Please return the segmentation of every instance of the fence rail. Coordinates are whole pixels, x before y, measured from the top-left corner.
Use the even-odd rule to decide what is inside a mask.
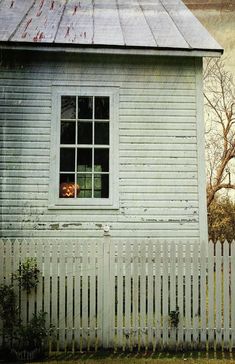
[[[0,239],[0,284],[12,284],[12,275],[27,257],[35,257],[40,271],[40,281],[35,291],[28,294],[21,290],[18,297],[22,321],[25,325],[36,311],[42,310],[47,312],[47,325],[54,324],[55,332],[50,341],[51,351],[75,351],[105,347],[125,350],[171,348],[230,349],[235,347],[235,243],[209,243],[209,247],[197,243],[158,241],[114,241],[107,237],[96,241],[88,239],[82,243],[78,241],[47,240],[39,241],[34,239],[18,240]]]

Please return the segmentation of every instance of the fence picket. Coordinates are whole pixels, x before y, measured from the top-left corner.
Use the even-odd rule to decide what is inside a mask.
[[[88,259],[88,242],[84,242],[82,246],[82,349],[85,350],[88,348],[88,274],[89,270]]]
[[[28,312],[29,320],[32,319],[33,315],[35,312],[36,294],[36,289],[34,288],[33,290],[32,288],[28,297],[28,306],[29,304]],[[28,254],[30,259],[34,259],[36,258],[35,253],[35,240],[33,240],[29,243],[31,244],[28,244],[29,250]]]
[[[37,285],[36,292],[36,311],[38,312],[42,311],[43,297],[43,256],[44,244],[42,241],[38,241],[37,239],[35,249],[36,249],[36,253],[37,267],[40,273],[39,274],[39,281]],[[54,310],[54,305],[52,305],[52,306]],[[57,307],[57,302],[56,305]]]
[[[4,270],[5,253],[5,241],[4,239],[0,239],[0,284],[4,284],[4,272],[5,268]]]
[[[73,246],[73,242],[69,241],[66,245],[67,250],[66,259],[66,282],[67,292],[66,296],[67,300],[66,311],[66,350],[73,351],[73,297],[73,278],[74,274],[73,269],[74,255]]]
[[[208,309],[207,307],[208,313],[208,344],[209,348],[214,348],[214,329],[215,325],[214,318],[214,306],[215,308],[214,301],[214,246],[213,242],[209,242],[208,257]]]
[[[199,251],[199,247],[198,243],[194,243],[193,246],[193,282],[192,280],[193,288],[193,317],[192,321],[193,327],[193,345],[195,349],[197,348],[198,344],[198,327],[199,319],[198,321],[199,311],[199,292],[198,288],[199,284],[198,278],[199,280],[199,271],[198,273],[199,266],[198,255]]]
[[[75,243],[75,253],[74,251],[75,256],[74,277],[74,350],[81,350],[81,251],[80,249],[81,247],[79,243]]]
[[[119,241],[118,246],[117,255],[118,253],[117,260],[117,300],[118,304],[117,309],[117,347],[119,348],[123,348],[123,243]]]
[[[172,315],[174,313],[173,312],[177,313],[176,300],[176,249],[175,242],[172,241],[170,244],[170,311]],[[171,321],[170,328],[170,346],[174,347],[173,346],[176,341],[176,329],[178,328],[178,324],[177,323],[175,327]]]
[[[60,350],[63,351],[65,350],[65,249],[64,242],[60,240],[59,247],[59,305],[58,320],[59,336],[59,340]]]
[[[109,276],[110,277],[109,282],[110,286],[109,287],[109,293],[110,314],[109,325],[110,325],[109,332],[110,330],[109,345],[110,347],[114,347],[115,337],[115,259],[115,244],[110,244],[110,257],[109,255],[110,262],[109,267],[110,271]]]
[[[5,244],[3,239],[0,239],[0,285],[3,285],[5,283],[4,280],[4,258],[5,254],[4,250],[5,248]],[[1,319],[0,322],[0,333],[3,332],[3,323]],[[3,342],[3,335],[0,335],[0,347],[2,346]]]
[[[157,242],[155,246],[155,345],[154,349],[156,350],[161,347],[162,343],[161,336],[161,331],[162,326],[161,321],[161,273],[161,243]]]
[[[141,241],[140,256],[140,347],[145,349],[146,347],[146,245],[142,242]]]
[[[139,249],[138,251],[139,246],[137,241],[135,241],[133,245],[133,274],[132,272],[133,279],[133,309],[132,318],[133,322],[132,329],[133,332],[132,337],[132,344],[135,349],[138,345],[138,329],[139,325],[138,314],[139,305],[138,304],[139,286],[138,281],[139,283],[139,277],[138,268],[139,264],[138,260],[139,256]]]
[[[235,240],[233,240],[231,244],[231,328],[232,334],[231,347],[234,348],[235,346]]]
[[[206,269],[206,263],[207,265],[205,250],[205,243],[203,242],[200,247],[200,299],[200,346],[203,350],[206,346],[207,336],[207,321],[206,317],[207,307],[206,308],[207,302],[206,297],[207,293],[207,289],[206,274],[207,274]]]
[[[97,247],[96,242],[90,242],[90,294],[90,298],[89,303],[90,307],[89,324],[90,331],[89,332],[90,339],[89,342],[89,349],[94,349],[96,344],[96,276],[97,274],[96,269]]]
[[[177,259],[178,263],[177,268],[177,286],[178,290],[177,294],[177,298],[179,310],[179,314],[178,333],[178,337],[177,344],[180,348],[183,346],[184,334],[183,336],[184,316],[184,298],[183,300],[184,294],[184,268],[183,263],[184,265],[183,256],[183,244],[178,243],[177,246]]]
[[[169,285],[168,276],[168,267],[169,263],[168,252],[168,244],[165,240],[163,243],[163,271],[162,269],[163,275],[163,289],[162,287],[163,292],[163,296],[162,300],[163,308],[163,347],[167,347],[168,343],[168,333],[169,325],[168,327],[169,315],[168,317],[169,311],[168,297],[169,293],[168,283]]]
[[[98,268],[97,289],[97,347],[98,349],[101,345],[102,347],[103,331],[102,323],[103,321],[103,252],[103,246],[99,240],[98,242],[98,255],[97,260]]]
[[[229,274],[230,276],[229,269],[229,245],[227,241],[225,241],[223,245],[223,268],[222,272],[223,284],[223,313],[224,333],[223,331],[224,341],[223,339],[224,347],[225,349],[229,349],[229,338],[230,334],[229,325],[229,317],[230,313],[229,302],[230,298],[229,297],[229,287],[230,279]]]
[[[125,348],[130,350],[131,348],[131,247],[130,243],[126,243],[125,260]]]
[[[44,301],[43,310],[47,313],[46,318],[46,325],[49,326],[50,324],[50,243],[47,239],[44,244],[44,290],[43,303]]]
[[[150,241],[148,245],[147,260],[147,264],[148,268],[147,273],[147,304],[148,302],[147,311],[147,331],[148,335],[147,336],[147,340],[148,348],[153,348],[153,245],[151,241]]]
[[[192,280],[191,269],[191,246],[189,242],[186,242],[185,251],[185,341],[186,347],[191,346],[192,342],[191,337],[191,330],[192,326],[191,317],[191,298],[192,300],[191,293],[191,284]]]
[[[105,313],[105,318],[103,318],[103,324],[102,322],[103,330],[103,344],[104,348],[109,348],[110,338],[110,330],[111,332],[110,323],[110,307],[109,303],[110,293],[110,236],[105,236],[104,239],[103,266],[103,279],[102,283],[103,287],[103,306],[102,306]]]
[[[13,265],[12,246],[12,242],[10,239],[6,239],[5,242],[5,251],[4,255],[5,259],[4,261],[4,265],[3,265],[5,269],[4,270],[4,284],[9,285],[13,284],[12,283],[12,269]]]
[[[216,270],[215,274],[216,282],[216,311],[215,309],[216,317],[216,347],[219,349],[222,343],[222,317],[221,313],[222,309],[222,294],[221,296],[222,288],[222,282],[221,277],[222,263],[221,246],[220,242],[217,242],[216,247]]]
[[[12,258],[12,242],[11,240],[7,240],[5,244],[5,258],[6,256],[5,263],[5,284],[7,285],[11,285],[12,283],[12,263],[13,265]]]
[[[59,299],[58,294],[58,276],[59,278],[58,263],[59,256],[58,247],[58,243],[56,240],[52,246],[52,263],[51,261],[52,267],[52,271],[51,276],[52,274],[51,283],[52,287],[51,288],[52,292],[51,297],[51,305],[52,309],[51,316],[51,320],[52,324],[55,329],[54,335],[52,337],[53,340],[52,345],[52,349],[53,351],[57,351],[59,350],[58,339],[58,302]],[[37,247],[37,254],[39,254],[40,259],[38,258],[39,261],[41,261],[42,253],[42,244],[38,244]]]
[[[20,309],[21,317],[21,321],[23,325],[26,325],[28,320],[28,295],[26,291],[22,289],[20,291],[21,299],[20,297],[21,307],[21,311]],[[21,240],[21,252],[20,261],[21,265],[24,263],[28,255],[28,243],[30,243],[26,240],[25,239]]]
[[[20,254],[20,244],[17,238],[13,243],[12,250],[13,248],[13,264],[12,269],[13,269],[12,273],[15,274],[19,268]],[[18,301],[19,299],[19,285],[17,280],[13,280],[13,286],[15,289],[17,295]],[[0,273],[0,278],[1,276],[1,271]],[[1,256],[1,252],[0,250],[0,254]],[[0,265],[1,267],[1,263],[0,261]]]

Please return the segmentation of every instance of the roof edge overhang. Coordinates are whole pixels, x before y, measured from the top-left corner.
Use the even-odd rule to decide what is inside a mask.
[[[0,42],[0,49],[13,50],[38,51],[48,52],[71,53],[78,53],[99,54],[130,55],[153,56],[161,56],[196,57],[219,57],[223,54],[224,50],[222,48],[216,49],[196,49],[164,48],[134,47],[109,46],[103,45],[98,46],[92,45],[93,46],[75,45],[69,45],[50,43],[49,44],[45,43],[36,44],[32,43],[6,42]]]

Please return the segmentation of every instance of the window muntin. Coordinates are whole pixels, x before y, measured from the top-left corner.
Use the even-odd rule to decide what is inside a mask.
[[[99,198],[106,199],[110,198],[110,165],[109,161],[110,157],[110,96],[82,96],[78,95],[72,96],[67,96],[61,95],[60,126],[60,152],[59,175],[59,199],[95,199]]]

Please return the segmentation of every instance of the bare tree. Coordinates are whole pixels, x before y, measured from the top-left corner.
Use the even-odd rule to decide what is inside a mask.
[[[207,169],[207,205],[209,207],[217,192],[224,189],[235,189],[235,179],[231,173],[231,169],[232,161],[235,160],[235,88],[232,75],[226,70],[224,62],[219,59],[209,58],[205,60],[204,71],[204,91],[206,118],[206,147]]]

